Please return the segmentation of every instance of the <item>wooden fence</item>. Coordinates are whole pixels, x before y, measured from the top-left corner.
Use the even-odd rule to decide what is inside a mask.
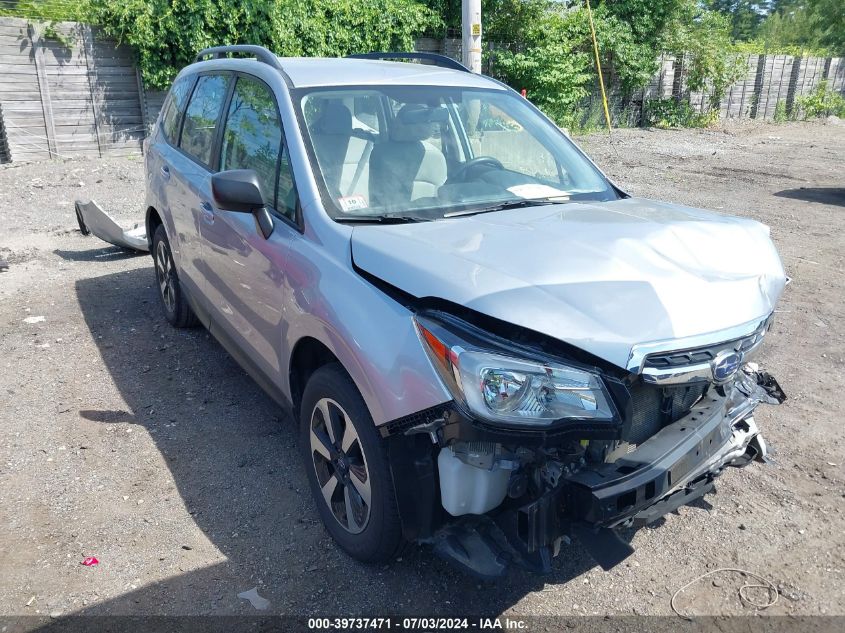
[[[1,18],[0,23],[0,131],[3,139],[0,148],[7,160],[34,160],[57,157],[118,155],[139,152],[146,128],[145,95],[131,49],[97,37],[91,27],[73,23],[56,24],[51,39],[45,37],[44,28],[16,18]]]
[[[0,18],[0,162],[70,157],[139,154],[143,140],[161,108],[164,93],[145,90],[131,50],[99,36],[95,28],[75,23],[54,24],[49,39],[43,27],[18,18]],[[773,119],[780,103],[786,112],[791,111],[798,97],[812,91],[824,79],[831,88],[845,94],[845,59],[835,58],[748,55],[746,76],[730,87],[719,105],[720,117]],[[610,76],[612,111],[618,124],[640,125],[643,111],[648,100],[672,97],[687,100],[702,113],[710,108],[710,94],[688,91],[684,60],[665,55],[659,60],[659,69],[648,86],[633,95],[622,95],[614,86],[614,78]],[[441,53],[460,60],[461,39],[450,37],[441,39],[421,38],[416,42],[416,50]],[[595,95],[586,103],[585,112],[600,116],[601,108]],[[495,62],[486,55],[484,71],[495,76]]]

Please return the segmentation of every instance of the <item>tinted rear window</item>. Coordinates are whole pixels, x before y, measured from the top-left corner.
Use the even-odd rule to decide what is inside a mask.
[[[162,119],[162,129],[165,139],[172,144],[176,143],[178,135],[178,128],[181,116],[184,111],[185,102],[195,79],[195,75],[190,75],[179,78],[172,86],[167,102]]]
[[[180,146],[186,152],[206,166],[210,165],[214,139],[215,139],[219,115],[228,90],[229,76],[225,75],[202,75],[198,80],[185,114]]]

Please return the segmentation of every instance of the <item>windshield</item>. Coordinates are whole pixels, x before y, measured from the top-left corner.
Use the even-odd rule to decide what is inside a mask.
[[[533,204],[586,200],[610,200],[619,197],[605,178],[558,129],[521,98],[509,91],[429,86],[372,86],[323,88],[297,91],[300,122],[310,144],[311,161],[329,214],[338,221],[393,220],[400,221],[433,220]]]

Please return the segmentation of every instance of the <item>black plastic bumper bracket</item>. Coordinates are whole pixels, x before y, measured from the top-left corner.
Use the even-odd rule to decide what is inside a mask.
[[[584,523],[574,523],[571,527],[572,535],[577,538],[592,557],[606,572],[624,560],[635,551],[632,546],[621,538],[615,530],[608,528],[594,528]]]

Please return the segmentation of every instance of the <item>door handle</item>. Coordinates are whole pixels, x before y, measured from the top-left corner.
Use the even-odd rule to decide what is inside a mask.
[[[169,180],[170,175],[170,171],[168,166],[163,164],[160,168],[160,172],[162,176],[165,180]]]
[[[214,212],[212,206],[207,202],[203,201],[200,205],[201,212],[203,220],[208,224],[214,224]]]

